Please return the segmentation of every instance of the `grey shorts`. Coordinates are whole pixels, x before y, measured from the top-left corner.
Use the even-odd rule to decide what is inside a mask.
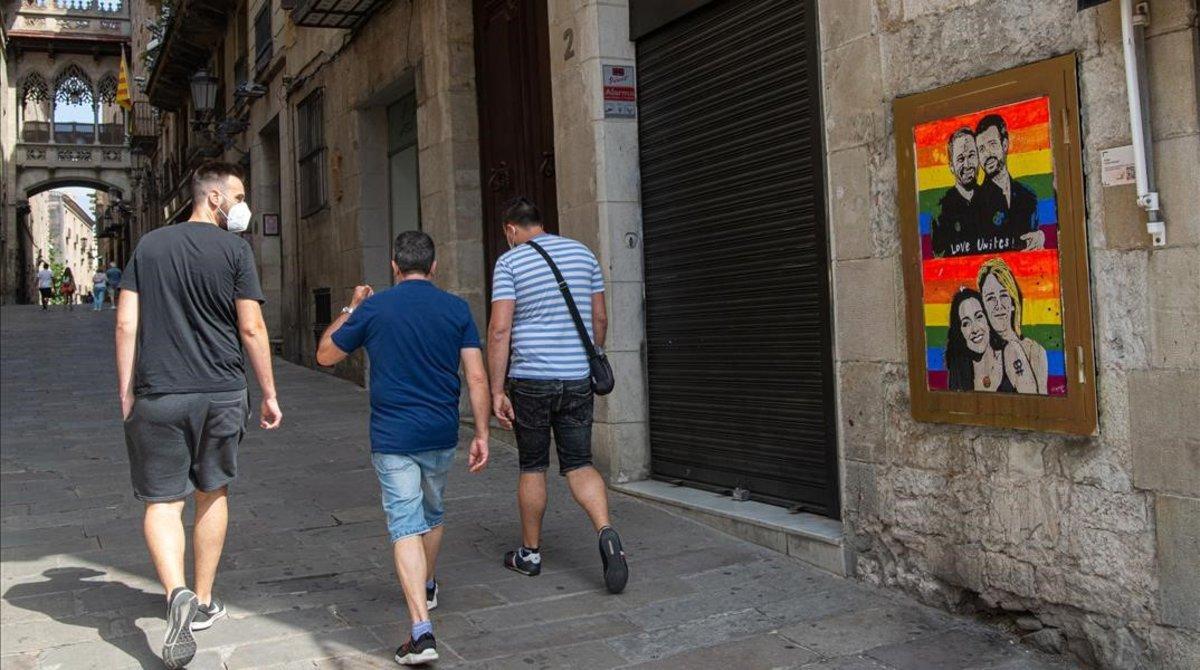
[[[236,477],[237,448],[244,434],[249,411],[246,390],[228,392],[139,395],[124,426],[135,498],[147,502],[164,502],[185,498],[196,490],[213,491],[224,487]]]

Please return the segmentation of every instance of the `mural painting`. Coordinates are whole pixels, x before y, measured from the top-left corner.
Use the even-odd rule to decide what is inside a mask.
[[[1065,55],[894,99],[893,112],[905,310],[910,411],[915,420],[1093,435],[1098,421],[1076,55]]]
[[[913,127],[915,158],[927,389],[937,391],[1066,396],[1067,390],[1064,351],[1057,205],[1051,139],[1052,127],[1049,96],[1038,97],[918,124]]]

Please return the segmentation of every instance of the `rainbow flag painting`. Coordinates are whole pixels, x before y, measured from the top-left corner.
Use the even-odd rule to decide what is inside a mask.
[[[922,267],[923,307],[928,386],[932,391],[1021,393],[1066,396],[1057,212],[1052,154],[1049,98],[1041,97],[917,125],[914,129]]]

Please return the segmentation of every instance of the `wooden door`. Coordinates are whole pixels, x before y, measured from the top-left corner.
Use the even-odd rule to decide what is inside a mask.
[[[499,222],[504,205],[511,198],[522,195],[532,199],[540,207],[548,232],[557,232],[557,214],[552,110],[549,67],[547,0],[474,0],[476,76],[480,130],[481,175],[488,297],[495,260],[508,248]]]

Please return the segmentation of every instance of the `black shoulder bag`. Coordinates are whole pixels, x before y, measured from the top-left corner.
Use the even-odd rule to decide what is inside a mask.
[[[587,355],[590,369],[591,385],[593,392],[597,395],[607,395],[613,390],[615,383],[611,366],[605,354],[596,348],[590,337],[565,279],[547,252],[539,245],[532,241],[528,241],[530,246],[542,255],[552,272],[565,301]]]

